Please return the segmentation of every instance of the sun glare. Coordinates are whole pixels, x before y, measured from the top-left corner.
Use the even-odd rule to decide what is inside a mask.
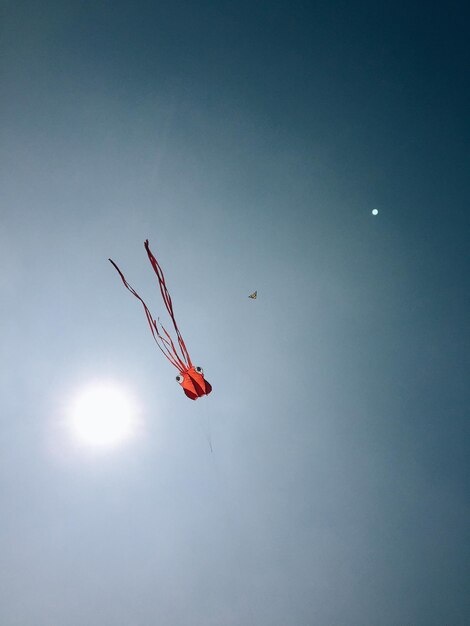
[[[70,408],[69,423],[74,438],[84,444],[97,447],[115,447],[123,443],[135,434],[136,424],[136,408],[128,394],[115,384],[100,383],[88,386],[75,397]]]

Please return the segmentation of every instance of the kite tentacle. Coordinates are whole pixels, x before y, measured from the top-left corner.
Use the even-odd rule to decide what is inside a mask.
[[[167,344],[171,345],[171,347],[175,354],[177,354],[176,348],[170,335],[161,322],[159,319],[160,325],[165,334],[169,341],[165,340]],[[191,363],[185,363],[184,362],[183,367],[191,367]]]
[[[167,288],[163,272],[158,262],[152,253],[149,247],[149,242],[147,239],[144,244],[147,253],[152,266],[157,276],[162,297],[168,312],[172,320],[177,336],[180,349],[184,359],[187,363],[188,367],[192,367],[192,363],[184,341],[177,325],[174,315],[171,297]]]
[[[115,268],[120,276],[123,283],[126,288],[142,303],[152,335],[157,345],[167,359],[182,373],[186,367],[179,357],[174,347],[173,342],[171,342],[171,347],[173,350],[173,355],[170,351],[168,341],[162,336],[158,330],[158,326],[153,318],[149,309],[144,301],[127,281],[119,268],[113,260],[108,259]]]

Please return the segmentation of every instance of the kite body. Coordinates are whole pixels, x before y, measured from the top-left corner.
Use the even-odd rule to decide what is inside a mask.
[[[176,379],[183,389],[186,396],[193,400],[208,394],[212,391],[212,386],[205,378],[201,367],[193,365],[175,319],[170,295],[167,289],[163,272],[154,256],[150,250],[148,239],[144,245],[151,264],[157,276],[163,301],[172,320],[176,334],[179,351],[176,347],[170,335],[160,322],[161,330],[160,332],[157,322],[153,317],[144,301],[130,285],[117,265],[110,258],[109,260],[118,272],[125,287],[142,303],[152,335],[157,345],[166,357],[179,371]]]
[[[212,387],[209,382],[205,380],[203,373],[202,368],[198,367],[192,367],[176,377],[177,380],[181,385],[186,396],[193,400],[208,394],[212,391]]]

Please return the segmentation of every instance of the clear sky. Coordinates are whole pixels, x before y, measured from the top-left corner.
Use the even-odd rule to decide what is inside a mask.
[[[462,626],[469,623],[469,338],[469,24],[464,2],[150,1],[0,1],[0,622],[1,626]],[[174,380],[176,372],[154,345],[139,303],[125,290],[107,259],[113,257],[156,315],[167,321],[156,281],[142,246],[147,237],[164,270],[179,324],[193,361],[203,366],[214,393],[192,403]],[[71,440],[66,427],[70,399],[92,382],[110,381],[134,398],[140,421],[139,435],[115,448],[95,450]]]

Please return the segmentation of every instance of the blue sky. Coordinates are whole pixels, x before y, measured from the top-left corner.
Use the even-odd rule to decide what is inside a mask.
[[[0,622],[6,626],[148,626],[240,626],[330,626],[463,625],[470,620],[468,599],[468,308],[469,156],[468,12],[462,3],[325,2],[8,2],[1,2],[0,199],[0,403]],[[121,448],[99,453],[70,446],[63,428],[69,397],[92,381],[112,381],[138,398],[142,435]],[[155,347],[138,303],[126,292],[107,259],[112,256],[157,317],[166,313],[142,244],[146,237],[163,268],[181,331],[194,362],[203,366],[214,392],[196,403],[187,400],[174,379],[176,372]],[[257,301],[246,298],[257,288]]]

